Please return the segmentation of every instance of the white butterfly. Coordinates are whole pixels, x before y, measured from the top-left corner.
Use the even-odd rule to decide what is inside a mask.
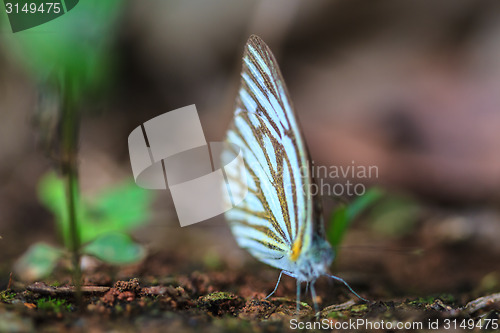
[[[242,178],[247,178],[248,193],[244,201],[224,214],[239,245],[261,261],[281,270],[278,282],[270,296],[275,292],[283,273],[297,279],[297,312],[299,308],[301,282],[309,283],[316,312],[318,312],[314,283],[321,275],[327,275],[343,283],[360,298],[342,279],[328,274],[328,268],[333,260],[334,253],[330,245],[326,240],[321,211],[321,201],[312,195],[310,189],[313,181],[308,161],[308,151],[293,110],[285,84],[275,59],[269,48],[259,37],[252,35],[245,46],[241,76],[241,85],[237,99],[234,120],[227,134],[226,140],[242,149],[245,166],[226,170],[227,176],[233,183]],[[237,153],[228,148],[224,153],[233,155]],[[241,172],[246,172],[246,177],[242,177]]]

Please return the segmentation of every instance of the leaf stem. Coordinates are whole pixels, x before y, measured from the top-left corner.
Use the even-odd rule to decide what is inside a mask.
[[[78,192],[79,188],[78,183],[77,156],[79,125],[79,119],[75,105],[75,99],[69,79],[62,88],[62,120],[61,124],[62,142],[62,169],[65,176],[66,188],[68,220],[69,220],[69,236],[70,244],[67,244],[72,255],[73,273],[73,282],[75,286],[77,303],[81,306],[81,281],[80,258],[80,249],[81,243],[77,217],[77,208]]]

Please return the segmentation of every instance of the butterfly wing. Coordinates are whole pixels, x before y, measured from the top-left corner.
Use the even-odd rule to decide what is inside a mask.
[[[226,171],[227,177],[234,181],[241,178],[241,172],[245,172],[248,185],[248,194],[243,202],[225,213],[239,246],[247,249],[255,258],[273,266],[293,273],[293,265],[303,251],[311,245],[314,225],[323,225],[314,221],[319,221],[318,206],[314,207],[310,187],[312,181],[306,146],[301,134],[285,84],[275,59],[267,45],[258,36],[251,36],[246,44],[241,75],[241,85],[237,99],[234,120],[227,134],[227,141],[241,147],[243,155],[245,167]]]

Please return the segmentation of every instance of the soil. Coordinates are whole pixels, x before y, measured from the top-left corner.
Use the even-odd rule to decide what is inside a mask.
[[[427,210],[423,218],[413,225],[409,233],[389,236],[374,232],[369,224],[362,219],[350,229],[331,271],[348,282],[352,288],[369,302],[361,301],[343,285],[326,277],[319,278],[315,285],[320,312],[315,315],[310,293],[302,285],[300,311],[296,312],[296,280],[284,275],[275,294],[265,299],[275,286],[280,271],[256,261],[237,247],[225,223],[172,229],[165,233],[171,235],[168,249],[150,249],[148,257],[139,264],[117,267],[90,260],[83,273],[80,301],[67,264],[62,263],[50,277],[37,282],[23,282],[15,274],[8,278],[16,256],[0,265],[0,332],[70,332],[139,331],[210,332],[293,331],[297,328],[325,329],[345,328],[349,331],[370,331],[374,328],[391,332],[391,327],[375,325],[422,325],[423,329],[435,332],[449,329],[484,331],[500,321],[500,252],[494,237],[481,229],[490,230],[497,224],[496,219],[479,221],[479,215]],[[22,250],[13,237],[3,237],[3,247],[12,251]],[[456,224],[465,215],[475,227],[462,229]],[[50,228],[36,237],[50,239]],[[152,227],[146,227],[146,233],[151,234]],[[214,239],[220,240],[214,248]],[[361,326],[340,326],[357,324]]]
[[[382,323],[420,323],[427,326],[437,322],[442,331],[450,325],[482,325],[489,320],[490,324],[499,319],[500,293],[495,293],[474,299],[475,291],[465,291],[452,293],[430,294],[424,297],[406,297],[384,289],[375,281],[353,276],[350,285],[365,297],[370,298],[369,303],[358,299],[343,287],[324,278],[317,282],[317,300],[322,309],[316,316],[311,306],[312,302],[309,296],[302,300],[299,313],[296,312],[295,292],[295,280],[284,276],[275,296],[266,299],[264,292],[272,287],[266,279],[277,272],[271,269],[264,268],[263,273],[253,274],[224,267],[205,272],[195,271],[187,275],[180,274],[162,278],[155,277],[148,267],[158,267],[159,262],[169,262],[168,266],[176,266],[176,262],[157,254],[138,265],[117,271],[103,264],[92,273],[86,274],[82,288],[82,298],[78,302],[76,290],[70,283],[70,275],[59,272],[59,276],[69,283],[62,285],[56,281],[27,284],[11,280],[9,288],[0,294],[0,331],[16,332],[91,331],[173,331],[177,332],[262,331],[291,331],[298,325],[327,325],[331,328],[344,327],[354,331],[354,327],[334,326],[350,323],[358,323],[359,318],[369,321],[374,325]],[[110,277],[128,275],[135,277],[113,281]],[[302,326],[320,330],[326,326]],[[368,327],[361,326],[355,328],[364,330]],[[171,269],[163,266],[160,270]]]

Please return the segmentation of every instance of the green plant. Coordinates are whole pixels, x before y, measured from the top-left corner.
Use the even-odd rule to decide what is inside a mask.
[[[330,218],[327,230],[327,238],[337,253],[339,246],[342,242],[348,228],[352,221],[364,211],[371,206],[383,196],[384,192],[377,188],[371,188],[365,192],[365,194],[357,198],[349,204],[342,204],[333,211]]]
[[[70,312],[72,309],[72,305],[69,303],[64,299],[59,299],[50,297],[48,298],[41,298],[36,301],[37,309],[43,311],[59,313],[64,312]]]
[[[64,179],[64,208],[67,222],[64,237],[66,247],[70,250],[74,275],[74,283],[79,291],[81,276],[79,265],[81,245],[80,220],[79,186],[77,161],[80,113],[83,99],[100,91],[107,83],[111,59],[109,48],[116,20],[123,2],[116,0],[103,1],[99,0],[86,0],[79,3],[75,8],[54,20],[21,32],[3,35],[7,47],[13,58],[30,73],[44,95],[48,95],[50,100],[54,100],[54,111],[50,112],[45,123],[50,125],[45,128],[41,125],[42,136],[51,139],[48,144],[57,160]],[[37,258],[37,251],[47,251],[47,246],[34,246],[27,252]],[[39,113],[47,113],[41,105]],[[57,252],[52,251],[53,258]],[[48,115],[42,114],[42,118]],[[2,23],[7,24],[5,19]]]
[[[5,290],[0,292],[0,302],[9,304],[15,298],[16,294],[15,292],[9,290]]]
[[[75,231],[82,243],[81,253],[91,255],[111,264],[127,264],[142,260],[145,254],[145,250],[141,245],[134,242],[127,233],[146,222],[150,216],[148,208],[152,199],[152,192],[139,188],[133,181],[129,181],[89,197],[82,197],[76,204],[77,219],[80,223]],[[40,201],[53,213],[58,231],[61,236],[64,248],[59,248],[43,243],[34,243],[16,264],[16,271],[27,279],[36,279],[41,278],[51,273],[60,260],[73,250],[71,246],[72,242],[70,228],[70,219],[65,206],[66,200],[65,196],[64,181],[53,173],[49,173],[42,178],[38,187]]]
[[[370,213],[370,220],[372,229],[376,232],[391,237],[399,237],[410,234],[414,229],[422,215],[421,216],[422,211],[421,206],[411,197],[399,194],[401,195],[389,195],[383,198]]]

